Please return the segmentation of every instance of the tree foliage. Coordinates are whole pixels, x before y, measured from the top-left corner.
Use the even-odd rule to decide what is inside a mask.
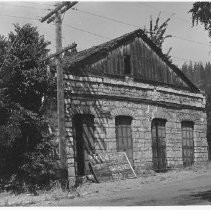
[[[147,29],[144,30],[147,35],[156,45],[158,47],[161,49],[162,49],[164,41],[168,38],[173,37],[170,35],[166,35],[166,32],[170,18],[167,18],[164,22],[160,24],[160,17],[161,13],[160,12],[157,18],[156,19],[154,24],[152,16],[150,16],[150,22],[149,31],[145,30]],[[169,58],[170,58],[169,54],[172,48],[169,48],[168,52],[165,55]]]
[[[47,72],[47,64],[39,61],[46,57],[49,50],[46,48],[50,43],[45,41],[43,36],[39,36],[36,27],[32,27],[32,26],[28,24],[21,27],[15,24],[15,33],[11,31],[8,37],[8,41],[11,45],[10,52],[4,55],[5,62],[3,67],[1,70],[3,84],[3,88],[5,88],[5,93],[8,97],[8,99],[33,112],[38,113],[42,105],[42,98],[46,96],[49,91],[49,84],[51,80]]]
[[[3,181],[5,177],[19,180],[22,187],[24,182],[28,179],[27,176],[23,176],[24,166],[31,161],[29,157],[32,157],[38,149],[40,144],[44,145],[47,144],[48,132],[48,122],[44,116],[45,106],[45,101],[51,96],[55,86],[54,78],[48,72],[47,67],[48,61],[44,63],[40,61],[48,55],[49,49],[46,49],[50,43],[45,41],[44,37],[39,35],[37,28],[28,24],[21,26],[15,23],[14,28],[14,32],[10,32],[7,37],[0,36],[0,115],[1,119],[0,128],[0,147],[2,151],[0,153],[0,177]],[[50,153],[46,149],[46,154],[46,158]],[[30,165],[24,169],[31,170]]]
[[[196,25],[198,25],[199,22],[204,25],[205,30],[207,30],[209,34],[209,37],[211,37],[211,2],[195,2],[189,12],[192,14],[192,22],[193,26]]]

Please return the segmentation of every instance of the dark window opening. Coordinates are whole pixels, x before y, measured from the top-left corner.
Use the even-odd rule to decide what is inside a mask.
[[[129,55],[124,55],[124,74],[127,75],[131,75],[131,61],[130,63],[131,56]]]
[[[182,149],[183,165],[184,167],[191,166],[194,162],[194,137],[193,133],[194,129],[194,123],[189,121],[183,121],[182,124]]]
[[[0,125],[5,125],[6,124],[9,117],[9,111],[5,108],[0,108]]]
[[[208,141],[208,160],[211,160],[211,142]]]

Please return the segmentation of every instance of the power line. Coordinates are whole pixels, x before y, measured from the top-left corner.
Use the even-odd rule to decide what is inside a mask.
[[[25,19],[28,20],[26,19],[38,21],[40,20],[37,18],[33,18],[20,16],[16,16],[4,14],[0,14],[0,16],[3,16],[15,18]],[[55,45],[53,44],[51,45],[55,47]],[[42,17],[37,16],[40,18]]]
[[[118,23],[126,25],[133,27],[140,28],[140,26],[129,23],[123,21],[108,17],[97,14],[87,11],[76,8],[72,8],[73,11],[77,11],[82,13],[94,16],[100,18],[104,19]],[[174,35],[170,35],[173,37],[177,39],[180,39],[181,40],[190,42],[203,45],[209,46],[209,44],[204,42],[200,42],[188,39]],[[149,33],[149,30],[146,31]]]
[[[73,29],[81,31],[92,35],[107,39],[109,39],[109,40],[113,38],[109,37],[107,37],[94,33],[91,32],[80,28],[77,28],[73,26],[67,24],[63,24],[66,25],[68,27],[73,28]],[[199,62],[200,61],[195,61],[191,59],[178,57],[174,56],[170,56],[173,58],[178,60],[191,61],[195,62]],[[148,56],[147,57],[145,56],[141,56],[147,58],[152,58]]]
[[[177,60],[191,61],[193,61],[193,60],[185,58],[178,57],[174,56],[170,56],[173,58]]]
[[[112,39],[112,38],[100,35],[96,33],[91,32],[84,29],[78,28],[77,27],[66,24],[62,24],[70,28],[80,31],[93,35],[101,38],[109,40]]]
[[[41,6],[44,5],[49,6],[53,6],[55,5],[45,4],[47,3],[42,3],[28,2],[23,2],[23,3],[37,5]]]
[[[127,23],[123,21],[108,17],[92,13],[88,11],[83,10],[76,8],[72,8],[72,10],[81,12],[87,14],[97,17],[105,19],[116,22],[122,24],[134,27],[138,28],[136,27],[140,28],[138,27],[141,27],[133,24]]]
[[[99,37],[105,39],[109,40],[113,38],[105,36],[99,34],[88,31],[84,29],[79,28],[74,26],[72,26],[68,24],[63,24],[66,26],[75,30],[76,30],[87,33],[91,35]],[[91,14],[95,16],[96,16],[113,21],[123,24],[135,27],[139,27],[138,26],[128,23],[122,21],[107,17],[99,15],[94,14],[86,11],[87,14]],[[209,45],[203,42],[200,42],[192,40],[177,36],[171,35],[174,37],[178,39],[194,43],[202,45],[210,46]],[[34,18],[19,16],[10,15],[4,14],[0,14],[0,16],[4,16],[8,17],[19,18],[24,19],[40,21],[39,20],[38,18]],[[178,58],[180,57],[170,56],[176,59],[184,60],[189,61],[194,61],[190,59]],[[75,9],[73,10],[79,11],[81,12],[82,10]],[[54,47],[56,46],[52,44]],[[83,12],[85,12],[84,10]]]
[[[199,60],[197,61],[192,59],[184,58],[174,56],[170,56],[173,58],[177,60],[186,61],[193,62],[197,63],[195,62],[202,62]]]
[[[116,22],[121,24],[128,25],[128,26],[140,28],[140,26],[129,23],[127,23],[123,21],[108,17],[92,13],[88,11],[83,10],[75,8],[72,8],[73,11],[78,11],[87,14],[97,17],[105,19]],[[196,41],[181,37],[174,35],[171,36],[174,37],[174,38],[189,42],[203,45],[207,46],[211,46],[208,43]],[[73,29],[86,32],[92,35],[100,37],[106,39],[110,39],[110,38],[94,33],[72,26],[69,25],[69,27],[72,27]],[[38,20],[40,19],[27,17],[20,16],[8,15],[4,14],[0,14],[0,16],[4,16],[17,18],[24,19],[34,20]],[[39,18],[42,18],[38,16],[36,16]],[[13,6],[17,6],[19,5],[15,5]],[[41,5],[40,3],[39,5]],[[22,7],[21,5],[20,7]]]
[[[210,44],[203,42],[201,42],[193,40],[188,39],[181,37],[173,35],[172,36],[172,37],[176,37],[175,38],[189,42],[198,44],[202,45],[211,46]]]
[[[185,38],[174,35],[172,35],[172,37],[182,40],[198,44],[200,44],[208,46],[208,44],[206,43],[193,40],[192,40]],[[161,10],[159,10],[153,6],[150,5],[144,2],[143,3],[143,4],[155,10],[159,11]],[[180,17],[178,17],[176,18],[182,20],[180,21],[185,21],[189,23],[187,20]],[[165,13],[170,14],[169,12],[164,11]],[[176,14],[175,12],[174,14]]]
[[[142,4],[143,5],[157,11],[165,13],[169,15],[171,15],[171,13],[169,12],[164,11],[166,10],[160,10],[155,7],[148,4],[149,3],[141,2]],[[183,22],[184,22],[184,21],[188,23],[191,23],[187,21],[189,20],[176,16],[178,17],[174,17]],[[175,15],[177,14],[175,13],[174,13]]]
[[[174,35],[172,35],[172,37],[182,40],[198,44],[200,44],[204,45],[209,46],[208,43],[201,42],[193,40],[192,40],[185,38]],[[155,7],[148,4],[149,3],[142,2],[142,4],[155,10],[160,11],[159,9],[155,8]],[[184,21],[189,23],[186,19],[179,17],[175,17],[178,19],[184,22]],[[163,12],[170,15],[170,13],[163,10],[161,11]],[[175,12],[174,14],[176,14]]]
[[[77,11],[90,15],[100,18],[105,19],[118,23],[123,24],[128,26],[140,28],[140,26],[133,24],[129,23],[116,19],[104,16],[87,11],[76,8],[72,8],[73,11]],[[203,45],[207,46],[211,46],[208,43],[196,41],[174,35],[171,36],[174,37],[174,38],[189,42]],[[95,36],[97,36],[103,38],[109,39],[110,38],[100,35],[81,29],[72,26],[68,26],[76,30],[83,31],[84,31]],[[17,18],[33,20],[38,20],[38,19],[26,17],[16,16],[12,15],[0,14],[0,16],[4,16]],[[159,10],[154,7],[145,3],[146,2],[142,2],[142,4],[147,5],[149,7],[150,7],[155,10]],[[36,8],[34,7],[26,7],[18,5],[8,5],[10,6],[14,6],[26,8]],[[41,4],[32,2],[23,2],[25,3],[29,3],[37,5],[41,5]],[[52,6],[53,5],[47,4],[43,4],[44,5]],[[169,14],[171,14],[168,12],[164,12]],[[37,17],[41,18],[38,16],[37,16]],[[2,4],[1,2],[0,4]],[[45,10],[44,8],[43,10]]]
[[[17,7],[29,9],[29,8],[33,9],[42,10],[48,10],[46,9],[38,8],[29,6],[25,6],[14,4],[7,4],[9,3],[5,4],[7,3],[1,3],[0,1],[0,5],[7,6]]]
[[[76,30],[87,33],[91,35],[99,37],[105,39],[109,40],[113,38],[105,36],[99,34],[88,31],[84,29],[79,28],[74,26],[72,26],[68,24],[63,24],[66,26],[75,30]],[[0,14],[0,16],[5,16],[18,18],[27,19],[39,21],[39,19],[26,17],[19,16],[15,16],[3,14],[4,15]],[[176,59],[178,60],[191,61],[196,62],[196,61],[189,59],[187,59],[179,57],[171,56],[171,57]],[[179,39],[186,40],[184,41],[194,42],[198,44],[204,44],[202,45],[206,44],[201,42],[196,42],[192,40],[185,39],[181,37],[176,37]],[[56,47],[55,46],[55,45],[52,44],[52,46]]]
[[[0,14],[0,16],[3,16],[17,18],[26,19],[33,20],[37,20],[35,21],[39,20],[39,19],[27,17],[19,16],[10,15],[4,14]],[[38,15],[38,17],[39,17],[39,16]]]

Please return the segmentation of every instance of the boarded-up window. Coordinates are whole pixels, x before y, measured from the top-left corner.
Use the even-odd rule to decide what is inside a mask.
[[[194,135],[193,137],[194,123],[192,122],[185,121],[183,122],[182,123],[182,149],[183,165],[184,167],[191,166],[194,162]]]
[[[167,166],[166,153],[166,127],[165,129],[166,120],[164,119],[154,119],[152,122],[151,133],[152,131],[152,143],[153,161],[153,169],[156,171],[165,171]]]
[[[117,147],[117,151],[121,151],[126,153],[131,164],[133,165],[133,148],[132,135],[131,126],[132,118],[127,116],[120,116],[116,117],[116,133]]]

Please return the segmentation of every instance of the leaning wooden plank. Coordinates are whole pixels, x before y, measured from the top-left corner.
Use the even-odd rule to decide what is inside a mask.
[[[137,177],[134,170],[131,165],[125,152],[116,152],[110,153],[112,152],[107,153],[105,152],[103,153],[91,155],[89,157],[90,165],[95,177],[98,182],[115,181],[117,180],[135,178]]]

